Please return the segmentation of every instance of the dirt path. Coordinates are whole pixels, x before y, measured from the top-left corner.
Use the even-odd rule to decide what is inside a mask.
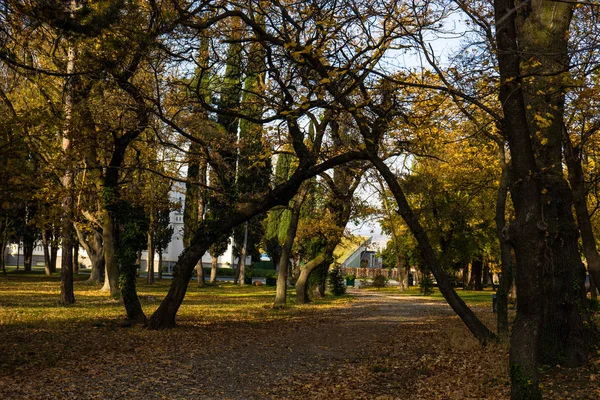
[[[305,313],[300,317],[275,321],[211,323],[200,327],[182,321],[178,328],[160,332],[134,328],[124,335],[123,328],[107,326],[89,329],[76,343],[60,337],[51,337],[52,332],[41,327],[18,339],[33,351],[19,355],[23,364],[0,379],[0,399],[117,399],[215,399],[346,398],[350,399],[395,398],[444,398],[431,393],[429,379],[449,379],[441,372],[461,367],[470,352],[481,350],[444,302],[352,289],[355,299],[345,307]],[[44,356],[35,353],[40,347],[45,349]]]
[[[18,358],[0,377],[0,399],[356,399],[508,399],[507,346],[491,345],[482,349],[445,302],[398,295],[392,292],[376,292],[352,289],[353,300],[344,307],[321,309],[312,305],[287,317],[267,320],[215,322],[181,319],[178,328],[164,331],[151,331],[136,327],[128,330],[107,323],[98,327],[90,321],[75,321],[85,334],[62,336],[43,324],[21,330],[17,338],[12,334],[2,357],[7,357],[14,347]],[[593,363],[590,370],[560,372],[544,382],[546,399],[581,398],[599,398],[600,388]],[[489,326],[493,326],[493,314],[487,309],[474,309]]]

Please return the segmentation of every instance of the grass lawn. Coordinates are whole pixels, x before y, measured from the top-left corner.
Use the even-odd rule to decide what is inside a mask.
[[[101,285],[86,283],[88,276],[82,274],[75,276],[75,304],[65,307],[57,305],[60,295],[60,272],[48,277],[41,272],[26,273],[9,268],[7,277],[0,275],[0,325],[5,329],[14,329],[25,326],[48,327],[54,325],[87,323],[95,326],[124,319],[125,313],[121,301],[110,299],[105,292],[100,292]],[[352,298],[348,296],[336,298],[331,296],[316,300],[309,306],[295,306],[292,288],[289,292],[288,299],[289,309],[271,309],[275,294],[275,287],[246,285],[242,287],[228,283],[221,282],[214,286],[197,287],[195,281],[191,281],[185,298],[178,313],[178,323],[190,323],[196,325],[205,325],[224,321],[245,322],[249,323],[298,317],[316,310],[339,307]],[[158,306],[168,291],[171,280],[156,280],[154,285],[145,284],[145,278],[139,278],[138,283],[138,295],[145,313],[149,317]]]
[[[199,288],[192,281],[178,315],[176,328],[154,332],[139,326],[128,328],[120,327],[125,315],[122,301],[110,299],[97,284],[86,283],[87,274],[75,277],[75,305],[59,307],[60,276],[47,277],[41,272],[27,273],[11,270],[7,276],[0,275],[0,394],[1,399],[196,399],[296,399],[319,398],[346,399],[400,398],[421,399],[508,398],[507,344],[495,344],[483,348],[472,338],[459,318],[445,305],[439,291],[424,298],[415,287],[401,294],[394,286],[378,290],[386,296],[330,297],[315,300],[311,305],[296,306],[291,291],[288,299],[290,308],[272,310],[275,288],[264,286],[237,286],[227,283]],[[545,399],[600,398],[600,363],[594,361],[585,368],[543,372]],[[146,316],[151,315],[167,292],[171,281],[166,279],[149,286],[140,278],[138,292]],[[460,291],[459,292],[490,328],[495,325],[490,303],[492,292]]]
[[[458,294],[467,304],[471,304],[479,306],[483,306],[487,304],[491,307],[492,301],[492,295],[497,292],[491,288],[487,288],[483,291],[465,290],[461,288],[454,288]],[[397,286],[387,286],[383,288],[376,288],[370,287],[362,288],[359,290],[378,291],[382,291],[388,293],[394,293],[406,296],[414,296],[434,300],[445,301],[445,300],[438,288],[433,288],[434,292],[430,296],[425,296],[421,293],[418,286],[412,286],[407,290],[400,292]]]

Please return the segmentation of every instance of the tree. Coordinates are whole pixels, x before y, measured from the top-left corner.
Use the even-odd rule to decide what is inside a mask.
[[[528,5],[523,11],[513,12],[514,2],[498,0],[494,2],[497,27],[496,35],[501,82],[499,98],[504,110],[504,130],[510,147],[512,168],[511,191],[516,217],[509,227],[510,240],[517,258],[516,280],[519,302],[511,343],[510,359],[511,377],[511,397],[515,399],[539,396],[537,361],[541,355],[553,357],[563,354],[568,364],[584,363],[590,348],[584,326],[588,321],[584,310],[575,306],[584,301],[582,287],[571,282],[583,282],[583,267],[577,253],[577,234],[571,211],[571,193],[562,174],[562,149],[564,105],[564,85],[560,80],[568,66],[567,36],[573,9],[573,4],[542,2]],[[535,74],[533,79],[522,80],[524,74]],[[562,305],[556,304],[559,296]]]

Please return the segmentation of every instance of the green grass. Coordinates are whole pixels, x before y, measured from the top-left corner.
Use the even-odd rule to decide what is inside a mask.
[[[456,291],[461,298],[468,304],[480,305],[489,304],[491,308],[492,300],[492,295],[497,292],[488,287],[483,291],[478,291],[464,290],[461,288],[455,288]],[[369,287],[360,290],[378,291],[400,294],[406,296],[420,297],[435,300],[445,301],[441,293],[438,288],[434,288],[434,293],[429,296],[423,296],[420,292],[418,286],[414,286],[407,290],[400,292],[397,286],[389,286],[380,289]]]
[[[9,269],[6,276],[0,274],[0,325],[5,329],[24,327],[47,327],[85,323],[94,325],[118,323],[124,319],[125,311],[121,301],[109,298],[106,292],[100,292],[101,285],[86,283],[88,275],[76,275],[74,286],[76,303],[70,306],[59,306],[58,302],[60,295],[60,278],[59,273],[47,278],[40,270],[29,273]],[[272,309],[275,293],[275,287],[259,286],[238,286],[231,283],[220,283],[215,286],[198,287],[192,280],[177,316],[177,323],[199,325],[245,322],[250,323],[289,318],[301,318],[304,314],[325,308],[342,306],[345,302],[349,301],[349,297],[336,298],[328,295],[323,299],[317,299],[309,306],[295,306],[292,288],[288,293],[288,309]],[[147,285],[144,278],[139,278],[138,283],[138,295],[145,313],[149,317],[159,305],[169,289],[172,280],[156,281],[155,285]]]

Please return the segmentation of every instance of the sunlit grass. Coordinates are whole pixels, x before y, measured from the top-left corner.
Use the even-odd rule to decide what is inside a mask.
[[[433,288],[433,295],[425,296],[420,292],[420,288],[417,286],[413,286],[406,290],[400,292],[398,286],[387,286],[383,288],[375,288],[371,287],[361,288],[360,290],[376,291],[399,294],[405,296],[414,296],[429,299],[445,301],[443,296],[438,288]],[[487,288],[483,291],[465,290],[461,288],[454,288],[458,294],[466,303],[471,304],[483,305],[487,303],[492,304],[492,295],[497,292],[491,288]]]
[[[39,273],[27,273],[10,271],[7,276],[0,276],[0,325],[5,329],[21,327],[47,327],[77,324],[87,322],[96,325],[123,321],[125,314],[121,300],[111,299],[106,292],[100,291],[101,285],[86,283],[87,275],[78,275],[74,283],[76,303],[69,306],[58,305],[60,294],[60,274],[49,277]],[[295,306],[294,301],[294,294],[290,288],[288,295],[288,307],[283,309],[273,309],[272,305],[275,297],[275,288],[264,286],[238,286],[231,283],[219,283],[215,286],[199,287],[192,281],[177,316],[178,323],[196,325],[236,323],[258,323],[271,320],[295,318],[319,310],[338,307],[349,301],[349,297],[318,299],[309,306]],[[171,281],[167,280],[158,281],[153,285],[147,285],[142,277],[138,282],[138,295],[144,311],[148,317],[154,312],[168,291]]]

